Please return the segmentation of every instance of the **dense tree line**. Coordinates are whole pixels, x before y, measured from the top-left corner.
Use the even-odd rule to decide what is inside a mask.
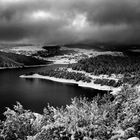
[[[72,69],[77,70],[83,70],[90,73],[94,73],[95,75],[104,74],[110,75],[113,74],[124,74],[128,73],[139,72],[140,70],[140,57],[124,57],[120,56],[104,55],[100,55],[98,56],[80,60],[77,64],[75,64],[71,65]]]
[[[123,56],[125,57],[120,56],[104,55],[98,55],[100,56],[88,58],[80,60],[77,64],[68,65],[70,66],[68,67],[72,67],[73,70],[84,71],[88,72],[89,73],[93,73],[94,75],[98,75],[102,74],[109,75],[109,76],[112,74],[123,74],[124,76],[125,77],[121,79],[123,83],[128,83],[134,85],[139,84],[140,82],[140,56]],[[104,80],[99,80],[99,79],[94,82],[99,83],[103,83],[108,85],[108,84],[108,82]],[[111,84],[109,84],[109,85],[113,85]],[[120,82],[119,83],[120,85]]]
[[[49,70],[42,72],[37,73],[44,76],[48,76],[53,77],[66,79],[80,81],[80,80],[84,82],[88,82],[87,83],[91,82],[92,79],[89,77],[88,77],[81,73],[75,72],[69,72],[65,70],[53,69]],[[94,82],[94,84],[100,84],[101,86],[105,85],[107,86],[118,87],[122,85],[123,83],[122,81],[124,80],[118,80],[118,81],[107,79],[95,79]],[[34,73],[35,72],[30,72],[25,75],[33,75]]]
[[[108,79],[97,79],[93,82],[96,84],[100,84],[101,86],[106,85],[106,86],[119,87],[124,83],[120,80],[117,81]]]
[[[60,50],[60,46],[56,46],[58,45],[54,46],[45,46],[41,47],[45,50],[37,51],[37,53],[33,54],[33,56],[37,56],[46,57],[51,57],[59,54]]]
[[[86,77],[84,74],[80,73],[73,72],[69,72],[65,70],[53,69],[52,69],[42,72],[37,73],[44,76],[48,76],[58,78],[66,79],[70,80],[81,81],[90,83],[91,82],[91,78],[90,77]],[[31,72],[25,75],[31,75],[35,73]]]
[[[140,82],[140,74],[139,76],[138,74],[130,77],[125,77],[124,75],[123,82],[124,83],[128,83],[132,85],[133,86],[138,85]]]

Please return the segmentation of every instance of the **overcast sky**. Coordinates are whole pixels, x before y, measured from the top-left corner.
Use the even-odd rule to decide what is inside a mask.
[[[33,41],[41,42],[45,41],[51,43],[64,43],[77,42],[86,40],[97,41],[105,41],[128,42],[140,42],[140,0],[0,0],[0,41],[28,41],[35,42]]]

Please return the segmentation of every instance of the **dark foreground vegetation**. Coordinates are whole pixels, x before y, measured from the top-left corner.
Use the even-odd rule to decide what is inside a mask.
[[[5,120],[0,122],[0,140],[60,140],[90,140],[94,139],[99,140],[126,140],[132,137],[136,137],[140,138],[140,92],[133,88],[124,87],[120,93],[114,97],[113,102],[109,95],[102,97],[98,96],[89,101],[85,98],[79,98],[81,99],[75,98],[73,99],[71,105],[65,107],[59,108],[55,108],[48,105],[44,110],[42,115],[38,115],[28,110],[23,109],[22,105],[18,103],[14,107],[14,109],[9,109],[4,113],[5,117]]]

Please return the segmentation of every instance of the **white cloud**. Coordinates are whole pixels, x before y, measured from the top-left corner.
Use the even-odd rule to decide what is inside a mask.
[[[51,19],[56,18],[54,17],[56,16],[52,15],[53,14],[45,11],[38,10],[40,11],[36,11],[31,14],[31,18],[38,20],[47,19]]]
[[[73,19],[72,24],[71,26],[76,29],[78,30],[82,30],[82,29],[87,27],[88,25],[88,23],[85,15],[75,15],[77,16]]]

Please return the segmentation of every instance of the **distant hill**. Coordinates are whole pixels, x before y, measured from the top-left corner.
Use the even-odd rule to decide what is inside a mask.
[[[73,48],[77,48],[90,49],[94,49],[100,51],[120,51],[125,52],[127,49],[127,51],[129,50],[138,49],[140,48],[140,44],[130,43],[132,44],[128,43],[129,44],[124,43],[110,42],[90,42],[86,41],[84,42],[77,43],[71,44],[64,44],[65,47]]]
[[[43,65],[48,64],[48,61],[42,60],[40,60],[36,58],[30,56],[26,56],[12,53],[1,52],[0,50],[0,67],[13,68],[28,66],[39,65]]]

